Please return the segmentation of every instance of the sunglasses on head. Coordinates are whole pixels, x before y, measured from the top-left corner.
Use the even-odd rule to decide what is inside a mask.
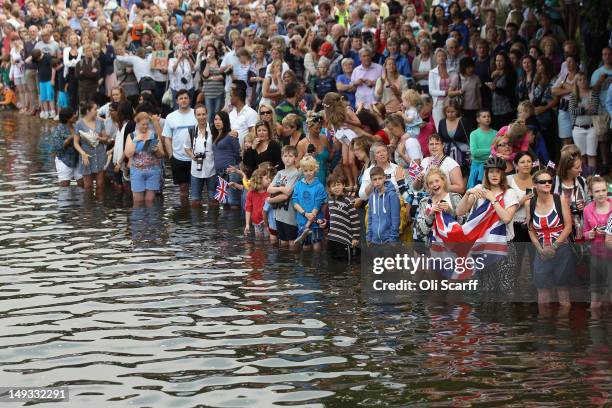
[[[543,180],[536,180],[535,183],[542,185],[548,184],[552,185],[553,182],[552,179],[547,179]]]

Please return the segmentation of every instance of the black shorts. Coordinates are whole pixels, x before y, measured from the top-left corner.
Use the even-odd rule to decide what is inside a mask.
[[[173,181],[175,185],[185,184],[189,184],[191,179],[191,161],[183,161],[172,157],[171,160],[171,166]]]
[[[282,241],[294,241],[297,237],[297,226],[284,223],[277,220],[276,223],[276,228],[278,239]]]
[[[358,261],[360,256],[360,248],[355,248],[350,245],[332,240],[328,240],[327,245],[327,249],[328,255],[332,258],[336,260],[343,261]]]

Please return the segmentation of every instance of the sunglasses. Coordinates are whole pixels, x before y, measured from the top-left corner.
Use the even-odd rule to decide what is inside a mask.
[[[544,180],[536,180],[535,183],[542,185],[548,184],[552,185],[553,183],[552,179],[548,179]]]
[[[509,145],[509,143],[503,142],[505,143],[500,143],[495,146],[497,147],[508,147]]]
[[[231,13],[231,16],[237,16],[240,14],[238,13]]]
[[[259,112],[261,116],[262,115],[272,114],[272,112],[270,111],[266,111],[268,110],[264,111],[262,110]]]

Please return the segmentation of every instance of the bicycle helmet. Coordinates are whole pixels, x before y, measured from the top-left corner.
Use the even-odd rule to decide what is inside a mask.
[[[483,168],[488,169],[496,168],[498,169],[505,170],[506,168],[506,164],[505,160],[499,157],[494,156],[490,156],[486,161]]]

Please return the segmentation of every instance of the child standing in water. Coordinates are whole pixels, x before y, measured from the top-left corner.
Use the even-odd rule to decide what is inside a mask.
[[[264,205],[268,196],[267,189],[271,181],[269,177],[267,169],[259,168],[253,172],[253,173],[249,183],[250,190],[246,196],[245,212],[246,214],[246,225],[243,233],[248,236],[251,229],[251,223],[253,224],[254,232],[256,238],[263,238],[266,234],[264,222]]]
[[[327,194],[325,189],[316,176],[319,167],[317,161],[311,156],[307,154],[300,162],[300,167],[304,176],[296,185],[293,192],[292,201],[293,206],[297,213],[298,236],[301,236],[305,231],[307,234],[303,240],[303,246],[304,250],[309,250],[312,246],[315,251],[320,251],[323,234],[319,224],[324,224],[323,207],[327,199]]]

